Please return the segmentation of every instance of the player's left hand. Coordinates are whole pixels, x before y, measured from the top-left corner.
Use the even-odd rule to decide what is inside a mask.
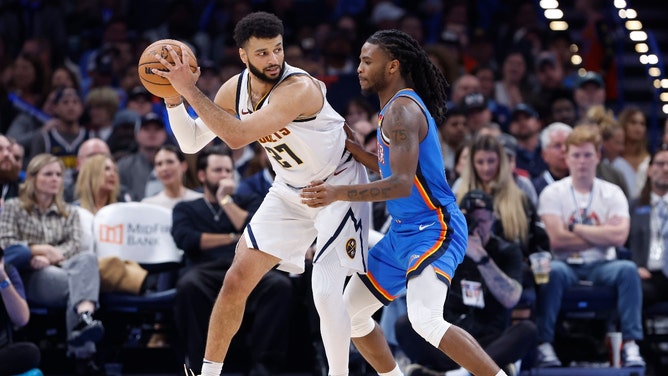
[[[335,201],[335,190],[333,186],[324,183],[321,179],[320,181],[315,181],[306,187],[302,189],[300,195],[302,199],[301,202],[306,205],[313,208],[325,206]]]

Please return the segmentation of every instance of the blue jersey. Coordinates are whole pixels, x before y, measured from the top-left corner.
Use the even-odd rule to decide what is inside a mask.
[[[390,163],[390,141],[383,133],[383,119],[385,111],[395,99],[401,96],[410,98],[419,105],[428,123],[428,131],[424,140],[420,143],[418,162],[414,182],[410,196],[387,201],[387,210],[394,219],[410,219],[429,211],[434,211],[441,207],[445,207],[457,200],[446,179],[438,131],[434,120],[421,98],[412,89],[403,89],[396,93],[381,110],[379,114],[379,125],[377,133],[378,142],[378,161],[382,178],[386,178],[392,175]]]
[[[410,196],[386,201],[387,207],[393,221],[386,235],[370,250],[368,272],[360,277],[374,295],[385,304],[395,299],[405,288],[407,280],[421,273],[428,266],[432,266],[438,278],[449,285],[457,267],[463,259],[467,244],[467,226],[463,215],[457,205],[456,198],[446,180],[438,133],[435,122],[422,100],[413,90],[405,89],[398,92],[379,113],[378,146],[378,161],[383,179],[391,175],[389,140],[383,134],[383,118],[387,107],[399,96],[409,97],[419,105],[428,123],[428,133],[419,146],[418,163]]]

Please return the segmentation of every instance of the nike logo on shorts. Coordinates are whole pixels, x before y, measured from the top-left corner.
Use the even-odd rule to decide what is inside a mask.
[[[425,229],[426,228],[433,226],[436,223],[434,222],[431,223],[426,225],[419,225],[419,231],[421,231]]]
[[[348,167],[342,169],[342,170],[334,172],[333,175],[333,176],[337,176],[338,175],[347,169],[347,168]]]

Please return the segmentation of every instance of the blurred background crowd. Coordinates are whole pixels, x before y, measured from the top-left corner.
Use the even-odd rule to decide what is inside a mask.
[[[539,251],[550,251],[549,233],[542,229],[540,199],[543,188],[569,175],[565,140],[576,127],[592,128],[601,141],[592,141],[601,151],[596,176],[621,188],[627,207],[648,206],[649,190],[668,173],[654,162],[668,143],[668,132],[664,132],[665,116],[653,99],[653,85],[626,56],[629,42],[611,2],[599,0],[562,1],[562,8],[571,28],[552,31],[537,1],[531,0],[321,0],[0,0],[0,182],[3,186],[1,203],[44,188],[34,178],[51,165],[62,175],[61,188],[51,193],[53,202],[82,207],[92,214],[115,202],[147,202],[173,209],[178,202],[204,199],[216,221],[225,214],[215,198],[218,186],[206,184],[230,178],[229,193],[237,195],[237,203],[246,213],[240,224],[248,220],[274,178],[265,154],[257,144],[237,150],[215,150],[209,155],[183,155],[175,146],[163,102],[143,89],[137,71],[138,58],[145,47],[159,39],[175,39],[191,45],[202,71],[197,86],[212,100],[221,84],[244,69],[231,34],[237,21],[254,10],[273,12],[284,21],[284,61],[307,71],[327,84],[328,99],[371,151],[376,149],[377,100],[361,95],[356,73],[360,48],[368,36],[378,29],[398,28],[417,40],[448,81],[448,118],[439,128],[447,176],[459,200],[472,189],[482,190],[491,197],[496,218],[495,235],[519,246],[522,255],[525,295],[517,307],[505,307],[515,322],[535,320],[535,295],[540,293],[530,274],[528,256]],[[622,242],[642,283],[643,302],[632,308],[640,315],[644,307],[668,301],[662,261],[668,260],[668,252],[653,253],[635,248],[626,237]],[[70,340],[68,355],[81,360],[75,369],[81,374],[103,372],[94,348]],[[32,237],[9,225],[17,222],[16,212],[4,210],[0,219],[0,247],[7,248]],[[224,232],[230,237],[211,246],[230,257],[234,241],[244,227],[230,218],[226,228],[193,229],[194,233]],[[183,232],[172,232],[177,245],[185,251],[184,267],[211,260],[198,260],[203,246]],[[68,331],[96,328],[95,308],[73,307],[79,316],[68,319]],[[508,372],[539,365],[547,354],[540,348],[527,350]],[[374,205],[374,228],[382,234],[389,220],[383,205]],[[176,338],[150,337],[151,347],[178,346]],[[207,166],[221,162],[231,175],[207,175]],[[39,301],[30,291],[31,272],[21,272],[29,301]],[[292,287],[296,296],[308,297],[308,289],[302,283]],[[397,353],[405,357],[393,332],[387,335]],[[35,241],[54,246],[65,240],[47,237]],[[559,355],[568,359],[577,357],[555,343]],[[302,305],[307,320],[315,320],[310,304]],[[150,278],[136,290],[142,294],[153,287]],[[155,327],[169,327],[168,318],[156,319]],[[187,357],[189,349],[177,348],[177,354]],[[311,356],[323,358],[316,345]],[[308,331],[317,332],[317,326],[311,322]],[[602,335],[584,330],[599,340]],[[394,332],[392,320],[385,329]],[[19,185],[33,187],[26,193]],[[67,210],[57,207],[65,219]],[[41,269],[30,263],[25,269]]]

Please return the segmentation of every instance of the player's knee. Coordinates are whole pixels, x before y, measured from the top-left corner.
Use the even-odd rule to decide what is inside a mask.
[[[344,303],[351,322],[351,337],[356,338],[362,337],[370,333],[373,329],[375,324],[373,318],[369,316],[363,306],[359,305],[359,300],[352,297],[347,289],[343,297]]]
[[[240,272],[238,268],[230,268],[226,273],[220,293],[221,295],[226,296],[234,296],[236,297],[249,294],[248,289],[247,283],[244,278],[243,273]]]
[[[356,338],[363,337],[372,332],[375,326],[375,322],[372,318],[362,314],[351,317],[351,337]]]
[[[408,317],[411,324],[416,333],[417,333],[433,346],[438,347],[443,336],[451,325],[451,324],[443,319],[441,310],[435,310],[418,304],[408,305]]]

